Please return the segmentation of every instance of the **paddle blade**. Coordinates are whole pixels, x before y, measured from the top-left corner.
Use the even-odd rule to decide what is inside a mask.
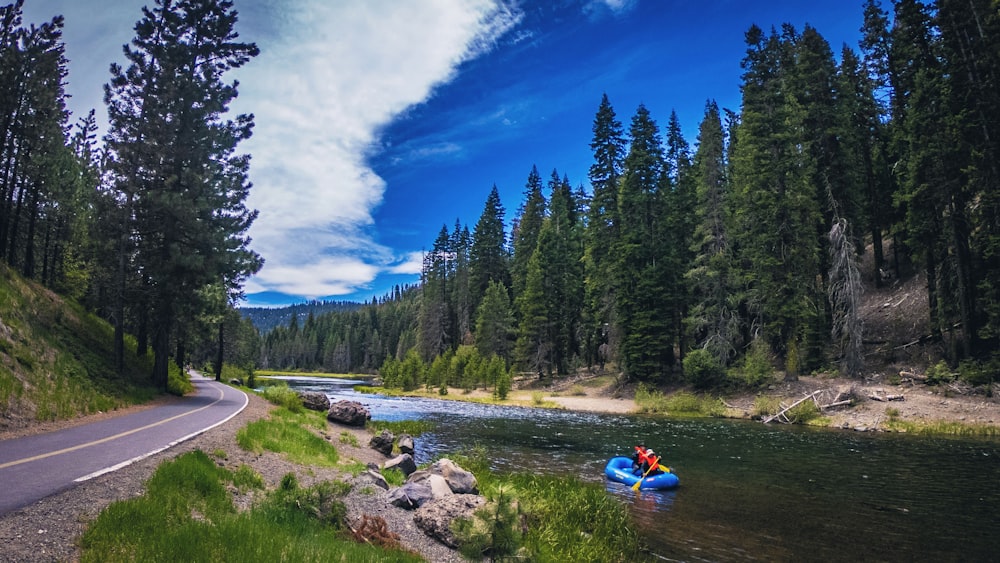
[[[633,491],[638,491],[644,478],[645,477],[641,478],[631,487]]]

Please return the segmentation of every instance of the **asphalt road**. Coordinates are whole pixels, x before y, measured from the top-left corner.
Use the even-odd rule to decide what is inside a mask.
[[[0,515],[6,514],[81,482],[115,470],[159,452],[227,421],[244,409],[248,402],[246,393],[200,376],[191,376],[197,392],[173,403],[101,421],[44,434],[0,441]]]

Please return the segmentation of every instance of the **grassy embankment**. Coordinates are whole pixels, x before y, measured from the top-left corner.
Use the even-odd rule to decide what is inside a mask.
[[[41,421],[67,419],[148,401],[159,393],[150,383],[152,356],[137,357],[134,339],[126,338],[125,373],[119,376],[113,364],[113,330],[111,326],[72,301],[63,298],[33,282],[25,280],[5,265],[0,264],[0,419],[13,428]],[[180,385],[179,370],[175,370],[172,384]]]
[[[188,561],[236,560],[241,561],[411,561],[420,559],[390,544],[379,547],[352,541],[344,519],[346,512],[339,499],[350,488],[339,482],[323,482],[308,488],[299,487],[293,475],[287,475],[277,489],[265,493],[252,509],[240,513],[234,506],[230,486],[239,490],[263,489],[263,480],[249,465],[232,471],[219,467],[206,453],[194,452],[163,464],[148,482],[145,496],[111,504],[95,521],[82,538],[83,561],[183,560]],[[528,474],[500,475],[490,472],[484,455],[473,453],[450,456],[475,473],[482,493],[492,501],[462,533],[469,553],[518,554],[539,561],[604,561],[634,559],[639,555],[639,543],[624,506],[598,486],[565,479]],[[364,469],[360,463],[341,460],[335,446],[317,437],[315,430],[326,426],[322,414],[302,410],[285,387],[275,386],[262,393],[279,406],[268,419],[252,423],[237,433],[241,448],[274,450],[303,466],[339,466],[354,474]],[[386,425],[395,432],[404,431],[418,434],[422,427],[406,421]]]

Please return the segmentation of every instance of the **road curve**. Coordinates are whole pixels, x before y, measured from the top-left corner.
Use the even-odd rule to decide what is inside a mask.
[[[0,441],[0,516],[73,486],[78,483],[121,468],[193,437],[227,421],[243,410],[249,402],[246,393],[197,375],[191,375],[196,392],[173,403],[101,421],[44,434]]]

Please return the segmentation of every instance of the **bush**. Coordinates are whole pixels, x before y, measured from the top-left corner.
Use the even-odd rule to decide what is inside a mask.
[[[767,344],[761,339],[755,339],[749,348],[743,362],[742,369],[742,381],[749,387],[754,388],[762,386],[771,380],[774,372],[772,364],[770,351]]]
[[[186,373],[170,359],[168,366],[168,392],[177,396],[181,396],[194,391],[194,387]]]
[[[758,395],[754,400],[754,402],[751,413],[752,418],[761,418],[776,414],[781,410],[780,401],[778,398]]]
[[[456,521],[456,534],[460,540],[460,553],[470,560],[480,560],[485,556],[489,556],[491,560],[501,559],[516,554],[522,540],[521,525],[522,516],[518,510],[518,506],[502,485],[496,488],[495,498],[491,498],[489,503],[475,511],[473,519],[460,519]]]
[[[935,385],[950,382],[954,380],[954,376],[946,362],[941,361],[936,364],[928,368],[926,375],[927,376],[926,383],[929,385]]]
[[[703,348],[699,348],[688,353],[683,362],[684,375],[689,383],[698,389],[706,389],[717,385],[723,378],[725,374],[724,368],[713,355]]]
[[[1000,367],[996,360],[985,364],[970,360],[963,360],[959,366],[959,378],[973,386],[982,386],[989,385],[993,382]]]
[[[807,424],[808,422],[821,416],[821,413],[817,405],[812,400],[807,400],[800,403],[786,412],[785,414],[791,424]]]

